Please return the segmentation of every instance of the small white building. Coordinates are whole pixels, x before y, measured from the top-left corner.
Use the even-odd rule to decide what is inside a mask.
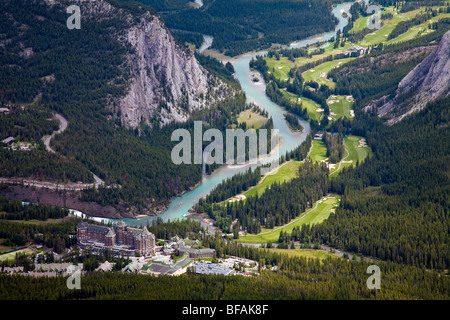
[[[7,145],[11,144],[15,142],[15,138],[13,137],[9,137],[7,138],[3,140],[2,139],[2,143],[7,144]]]
[[[96,271],[109,272],[113,270],[114,264],[107,261],[103,262],[105,263],[100,264],[98,268],[95,269]]]

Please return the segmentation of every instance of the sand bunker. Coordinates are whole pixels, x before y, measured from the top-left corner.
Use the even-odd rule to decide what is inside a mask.
[[[246,196],[241,194],[242,195],[238,195],[229,200],[228,202],[232,202],[230,203],[243,200],[247,199],[246,198]]]
[[[359,144],[358,147],[368,147],[367,143],[365,139],[366,138],[361,138],[363,139],[359,140]]]

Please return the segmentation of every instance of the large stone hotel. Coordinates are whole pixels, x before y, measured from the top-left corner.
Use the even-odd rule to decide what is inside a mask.
[[[110,249],[116,254],[134,255],[137,254],[144,256],[154,254],[156,250],[155,241],[155,236],[145,227],[142,229],[129,227],[122,221],[118,221],[111,227],[89,224],[86,222],[80,222],[77,227],[77,243],[82,248],[91,248],[97,251],[108,249]]]

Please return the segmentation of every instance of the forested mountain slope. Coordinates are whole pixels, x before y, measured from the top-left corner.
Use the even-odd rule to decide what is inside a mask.
[[[428,101],[432,101],[441,96],[448,96],[450,93],[450,30],[443,36],[437,48],[411,71],[400,81],[393,97],[386,96],[374,101],[365,108],[365,110],[375,109],[380,117],[388,117],[388,123],[395,123],[411,113],[418,111],[424,108]]]
[[[344,2],[340,0],[313,1],[309,0],[301,0],[295,1],[285,0],[204,0],[202,8],[194,9],[187,5],[183,7],[179,1],[137,0],[140,2],[157,8],[168,27],[172,30],[183,31],[180,35],[187,41],[191,41],[192,35],[208,34],[214,37],[212,47],[230,56],[234,56],[250,51],[270,47],[272,43],[288,44],[322,32],[333,30],[337,22],[335,17],[331,14],[332,4]]]
[[[92,172],[103,180],[106,186],[114,186],[80,194],[83,200],[114,206],[117,210],[116,215],[129,215],[135,212],[151,213],[167,204],[170,198],[194,186],[202,178],[199,166],[175,165],[171,162],[170,152],[174,144],[170,140],[171,132],[177,127],[191,128],[192,123],[178,124],[194,115],[210,122],[218,121],[223,125],[230,124],[229,113],[238,114],[245,106],[244,96],[227,73],[227,79],[220,77],[220,72],[209,72],[202,66],[188,49],[174,40],[153,9],[139,4],[125,4],[115,1],[65,1],[9,0],[0,2],[0,103],[11,110],[10,114],[0,114],[3,138],[10,136],[22,141],[38,141],[38,147],[26,152],[0,148],[0,177],[20,177],[59,182],[92,182]],[[51,146],[57,153],[49,154],[41,143],[42,135],[49,134],[55,129],[54,123],[47,120],[56,112],[68,120],[68,129],[52,138]],[[72,4],[79,4],[81,11],[81,29],[69,30],[66,24],[69,15],[65,9]]]
[[[222,100],[227,92],[227,85],[208,73],[196,60],[193,53],[184,46],[176,42],[164,24],[156,14],[142,8],[134,12],[115,6],[105,1],[58,1],[57,4],[65,5],[74,4],[80,5],[81,13],[83,19],[99,20],[108,27],[105,31],[122,46],[127,48],[127,53],[121,67],[124,73],[129,75],[125,96],[111,100],[109,104],[125,126],[135,128],[143,121],[150,125],[152,120],[165,124],[175,121],[180,122],[186,121],[193,109],[204,108],[216,101]]]
[[[431,102],[421,111],[389,127],[375,118],[366,116],[353,125],[353,130],[360,130],[365,136],[375,155],[354,169],[346,169],[336,178],[332,180],[331,191],[343,194],[341,207],[323,223],[302,229],[302,241],[322,242],[332,246],[378,258],[427,268],[448,269],[450,263],[449,259],[450,241],[449,237],[450,223],[448,202],[450,189],[450,181],[448,173],[450,154],[449,108],[450,97]]]

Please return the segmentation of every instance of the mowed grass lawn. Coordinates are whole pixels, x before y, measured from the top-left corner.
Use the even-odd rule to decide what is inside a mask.
[[[286,91],[286,89],[280,89],[284,96],[287,98],[292,102],[299,103],[301,102],[301,98],[297,95],[290,92]]]
[[[344,138],[344,143],[345,147],[348,152],[348,156],[346,157],[344,156],[343,162],[336,166],[334,172],[333,170],[331,175],[336,176],[343,168],[351,166],[356,166],[356,164],[359,160],[359,163],[363,162],[366,158],[372,155],[372,151],[370,147],[366,146],[360,146],[360,141],[364,138],[362,137],[351,135],[349,135]]]
[[[355,165],[358,160],[360,163],[364,161],[367,157],[372,155],[372,152],[370,147],[359,147],[360,143],[360,140],[364,138],[362,137],[351,135],[349,135],[344,138],[345,147],[349,152],[349,156],[345,159],[348,161],[352,161]]]
[[[335,88],[335,83],[327,79],[327,74],[334,68],[345,63],[355,59],[356,58],[346,58],[344,59],[335,60],[331,61],[328,61],[317,66],[302,73],[302,77],[307,81],[314,81],[322,85],[322,84],[326,85],[331,89]]]
[[[310,259],[316,259],[323,260],[329,258],[335,258],[339,259],[340,257],[332,253],[323,250],[303,249],[286,249],[270,248],[272,249],[265,249],[270,251],[268,252],[282,253],[286,254],[290,256],[299,257],[304,257]]]
[[[425,11],[425,7],[404,13],[401,13],[393,7],[384,7],[386,13],[393,13],[393,18],[388,20],[382,20],[383,24],[384,24],[382,28],[367,35],[358,44],[362,46],[367,46],[377,44],[382,42],[386,44],[391,44],[403,41],[408,41],[420,35],[420,33],[426,34],[428,25],[432,22],[442,18],[448,18],[450,14],[446,13],[442,13],[420,25],[411,27],[407,32],[400,35],[397,38],[386,41],[389,35],[399,22],[409,20],[415,17],[419,13]],[[354,24],[354,28],[363,26],[365,18],[359,17]],[[440,7],[433,7],[433,9],[437,9]]]
[[[320,105],[310,99],[302,97],[301,99],[302,107],[302,108],[306,108],[308,114],[311,120],[312,119],[318,121],[320,121],[322,119],[323,115],[323,111],[318,111],[316,110],[320,109]]]
[[[346,117],[349,119],[353,119],[354,117],[350,111],[353,109],[353,98],[349,98],[347,101],[347,96],[331,96],[326,100],[330,110],[330,114],[329,117],[334,121],[340,118]]]
[[[313,140],[313,143],[311,151],[309,155],[309,158],[313,163],[318,162],[320,163],[323,160],[327,159],[327,149],[325,143],[321,140]]]
[[[283,183],[289,181],[298,176],[299,172],[299,168],[303,162],[301,161],[293,161],[293,160],[283,164],[279,169],[271,174],[266,175],[257,185],[243,194],[244,196],[249,197],[254,196],[258,193],[258,196],[262,195],[267,188],[274,183]]]
[[[350,31],[349,33],[357,32],[362,30],[368,26],[369,20],[369,16],[365,17],[364,17],[360,15],[358,19],[353,23],[353,27]]]
[[[246,123],[248,129],[249,128],[258,129],[262,127],[263,125],[267,123],[268,120],[269,119],[255,112],[251,109],[247,110],[245,110],[240,113],[238,117],[238,123],[240,124],[244,122]]]
[[[297,218],[293,220],[288,224],[271,229],[263,228],[259,234],[242,236],[234,241],[249,243],[257,243],[278,242],[280,231],[291,233],[294,227],[306,224],[315,224],[320,223],[327,219],[332,212],[331,210],[339,207],[340,197],[337,195],[331,195],[321,200],[317,201],[312,208],[308,209]],[[344,144],[348,154],[344,160],[331,172],[335,175],[345,167],[356,165],[357,161],[362,162],[373,153],[369,146],[360,146],[360,141],[364,138],[357,136],[349,135],[344,138]],[[298,169],[302,162],[294,161],[290,161],[280,168],[278,172],[273,175],[268,175],[265,179],[252,189],[243,194],[248,196],[257,194],[261,195],[268,186],[277,181],[287,181],[295,177],[293,173],[298,174]],[[312,162],[319,162],[326,159],[327,150],[325,145],[322,140],[313,140],[313,144],[309,157]],[[283,170],[283,167],[289,165],[290,165]]]
[[[320,121],[323,116],[323,112],[319,112],[316,110],[320,108],[320,105],[313,101],[313,100],[303,97],[299,97],[298,95],[290,93],[283,89],[281,89],[281,91],[285,97],[287,97],[291,101],[297,103],[301,103],[302,105],[302,109],[306,109],[308,114],[311,119],[318,121]]]
[[[388,36],[394,29],[399,22],[409,20],[415,16],[420,10],[416,10],[405,13],[401,13],[393,7],[385,7],[385,13],[393,13],[393,18],[389,20],[382,20],[383,24],[382,29],[375,30],[371,33],[366,35],[363,40],[361,40],[358,44],[362,46],[368,46],[377,44],[383,42],[387,40]]]
[[[31,255],[36,253],[35,251],[29,248],[25,248],[23,249],[7,253],[0,255],[0,262],[8,260],[15,260],[16,254],[19,253],[23,254],[24,253],[28,255]]]
[[[284,81],[290,79],[289,74],[290,69],[296,64],[288,59],[289,58],[284,57],[280,57],[280,61],[275,58],[266,58],[267,65],[269,68],[269,72],[273,74],[276,78]]]
[[[402,34],[397,37],[386,42],[387,45],[411,40],[422,35],[425,35],[434,31],[428,28],[429,24],[430,24],[444,18],[450,18],[450,13],[442,13],[437,16],[421,24],[416,26],[412,26],[408,31]]]
[[[339,46],[338,48],[334,49],[334,43],[331,43],[328,47],[324,48],[325,50],[324,54],[313,55],[311,58],[307,57],[302,57],[296,58],[294,62],[288,59],[287,57],[281,56],[279,61],[275,58],[265,58],[270,73],[273,73],[276,78],[284,81],[289,79],[294,80],[289,77],[289,73],[290,69],[296,66],[298,67],[324,58],[330,55],[340,53],[352,47],[354,44],[347,41],[343,47]]]
[[[324,200],[320,200],[314,204],[313,208],[308,209],[298,217],[294,219],[288,224],[271,229],[267,229],[263,228],[259,234],[255,235],[249,234],[245,236],[241,236],[233,241],[247,243],[259,243],[276,242],[278,241],[281,230],[290,234],[294,228],[306,224],[315,224],[320,223],[327,219],[332,212],[331,210],[337,208],[339,205],[340,197],[337,195],[330,195]]]
[[[355,166],[358,161],[360,163],[364,161],[367,157],[372,155],[371,147],[367,146],[360,146],[360,141],[364,138],[357,136],[351,135],[347,135],[344,139],[344,145],[348,153],[348,157],[345,153],[343,160],[340,164],[336,164],[334,168],[330,170],[330,176],[333,175],[334,176],[344,168],[344,167]],[[320,162],[327,159],[327,150],[326,146],[322,140],[313,140],[313,146],[309,157],[312,162]]]

